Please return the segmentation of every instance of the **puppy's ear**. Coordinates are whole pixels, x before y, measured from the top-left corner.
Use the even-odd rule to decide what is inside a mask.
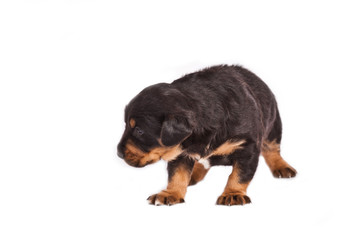
[[[188,122],[185,117],[181,116],[168,116],[163,123],[160,138],[161,139],[161,143],[165,146],[173,146],[180,143],[192,134],[192,130]]]

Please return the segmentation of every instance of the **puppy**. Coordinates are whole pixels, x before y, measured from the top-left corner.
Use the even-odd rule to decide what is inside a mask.
[[[260,153],[261,153],[275,178],[290,178],[296,175],[296,170],[283,160],[280,154],[280,145],[282,133],[282,125],[275,97],[266,84],[257,76],[243,67],[237,66],[219,65],[189,74],[169,84],[165,83],[156,84],[146,88],[137,95],[125,108],[125,119],[126,127],[121,140],[117,147],[118,156],[134,167],[143,167],[162,159],[168,162],[168,184],[166,189],[147,198],[150,204],[161,205],[171,205],[184,202],[187,186],[195,184],[203,179],[212,166],[221,165],[227,165],[232,166],[232,172],[229,177],[223,193],[218,198],[216,203],[220,205],[242,205],[252,202],[246,194],[247,188],[254,175],[257,167]]]

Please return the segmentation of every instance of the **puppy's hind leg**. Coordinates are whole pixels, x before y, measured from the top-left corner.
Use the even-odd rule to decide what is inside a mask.
[[[275,140],[271,142],[265,141],[263,144],[262,148],[262,152],[261,152],[274,177],[279,178],[291,178],[296,176],[297,172],[292,166],[291,166],[281,157],[280,152],[280,144],[275,141],[277,140]]]
[[[228,179],[228,181],[223,193],[217,200],[216,204],[221,205],[229,205],[227,206],[236,205],[242,205],[246,204],[251,203],[250,198],[246,195],[247,188],[255,173],[258,163],[260,151],[254,142],[246,144],[244,149],[238,150],[228,156],[229,160],[233,163],[233,170]]]
[[[281,157],[280,152],[280,146],[282,134],[282,126],[280,116],[277,110],[277,116],[273,126],[266,140],[262,144],[261,152],[274,177],[279,178],[291,178],[296,176],[297,171],[292,167]]]

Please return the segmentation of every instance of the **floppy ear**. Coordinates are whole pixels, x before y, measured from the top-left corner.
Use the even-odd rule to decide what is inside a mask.
[[[173,146],[177,144],[178,144],[191,135],[192,131],[191,127],[190,126],[185,117],[179,116],[168,116],[163,123],[160,138],[163,145],[168,146]]]

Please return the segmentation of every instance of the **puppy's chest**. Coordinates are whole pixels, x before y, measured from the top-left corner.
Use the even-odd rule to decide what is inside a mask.
[[[205,169],[209,169],[211,166],[222,165],[232,165],[231,157],[230,159],[229,156],[225,155],[213,155],[201,156],[198,154],[193,153],[191,154],[187,154],[188,156],[204,166]]]
[[[246,141],[244,140],[239,140],[235,141],[233,140],[229,140],[221,144],[216,147],[211,147],[210,144],[203,146],[198,145],[191,148],[185,150],[186,155],[187,155],[200,163],[204,165],[205,168],[208,168],[213,165],[231,165],[232,163],[230,156],[236,151],[242,150]]]

